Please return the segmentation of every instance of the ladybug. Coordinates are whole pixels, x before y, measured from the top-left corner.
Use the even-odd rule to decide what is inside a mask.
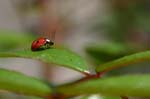
[[[44,50],[50,48],[53,44],[54,46],[54,42],[47,38],[41,37],[37,39],[32,42],[31,49],[33,51],[37,51]]]

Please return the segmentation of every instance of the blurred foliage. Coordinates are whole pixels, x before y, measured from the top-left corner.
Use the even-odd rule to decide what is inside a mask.
[[[28,45],[31,44],[34,39],[36,36],[31,35],[31,32],[30,34],[28,33],[21,33],[9,30],[0,30],[0,51],[5,51],[19,49],[17,48],[21,49],[26,48],[28,48],[32,45]]]
[[[98,65],[99,64],[116,59],[129,54],[150,49],[149,43],[150,41],[150,27],[149,29],[150,21],[150,15],[149,10],[150,12],[150,6],[149,8],[150,1],[144,0],[131,0],[133,1],[127,0],[113,0],[111,1],[107,1],[108,4],[111,9],[111,12],[109,12],[108,16],[107,16],[102,20],[99,16],[101,13],[97,15],[97,20],[94,25],[93,23],[92,30],[92,31],[102,33],[103,30],[104,32],[104,36],[105,34],[109,41],[108,43],[100,44],[94,44],[91,46],[87,46],[86,49],[87,54],[94,60],[94,63]]]
[[[86,94],[86,95],[100,93],[106,95],[124,96],[135,96],[142,97],[146,96],[149,97],[150,95],[149,93],[150,89],[150,83],[147,82],[150,82],[150,76],[149,74],[145,75],[144,74],[142,75],[128,75],[113,77],[97,79],[93,79],[86,81],[84,81],[80,83],[73,83],[65,85],[60,86],[57,88],[58,92],[62,93],[68,96],[70,96]]]
[[[27,95],[43,96],[44,96],[51,93],[52,91],[52,90],[49,85],[42,81],[34,78],[32,77],[30,77],[15,71],[11,71],[4,69],[0,69],[0,89],[3,90],[14,92]]]
[[[91,56],[96,64],[98,65],[99,64],[110,61],[114,59],[119,58],[125,55],[127,55],[134,52],[134,49],[133,48],[128,46],[127,44],[117,43],[109,42],[111,43],[96,44],[89,44],[92,46],[87,47],[86,50],[87,54]]]
[[[108,35],[111,40],[120,42],[124,42],[131,39],[128,39],[128,37],[132,36],[133,33],[136,33],[135,38],[138,33],[143,33],[144,35],[148,35],[150,31],[149,24],[150,26],[150,12],[149,14],[150,6],[149,8],[150,1],[146,0],[131,0],[133,1],[125,0],[111,0],[113,1],[108,1],[109,4],[112,12],[108,14],[110,15],[105,17],[103,21],[99,18],[96,19],[98,19],[95,24],[94,26],[93,24],[93,30],[96,31],[101,31],[103,29]]]

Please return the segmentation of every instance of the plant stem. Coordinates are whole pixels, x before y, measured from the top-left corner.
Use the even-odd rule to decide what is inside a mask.
[[[126,96],[121,96],[122,99],[130,99]]]
[[[64,95],[60,94],[54,94],[56,93],[53,94],[49,96],[45,97],[45,99],[66,99],[66,97]]]

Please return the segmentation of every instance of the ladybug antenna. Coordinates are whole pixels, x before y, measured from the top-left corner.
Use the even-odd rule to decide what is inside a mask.
[[[54,42],[55,40],[56,28],[51,34],[51,41]]]

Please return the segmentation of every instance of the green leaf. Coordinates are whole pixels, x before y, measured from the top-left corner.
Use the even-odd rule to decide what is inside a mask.
[[[27,76],[18,72],[2,69],[0,69],[0,89],[3,90],[9,91],[21,94],[29,95],[42,96],[46,96],[50,94],[51,94],[52,90],[51,90],[50,86],[43,82],[39,80],[32,77]]]
[[[146,52],[141,52],[134,54],[123,57],[113,61],[107,63],[99,66],[96,68],[96,72],[107,72],[114,69],[125,66],[128,66],[130,64],[134,64],[140,62],[146,61],[150,61],[150,51],[144,51]]]
[[[12,52],[0,53],[0,57],[17,57],[28,58],[40,60],[44,62],[49,63],[49,64],[52,63],[67,67],[68,68],[70,68],[86,74],[89,73],[88,70],[88,66],[85,61],[85,60],[81,58],[81,57],[74,53],[70,51],[63,49],[56,49],[53,48],[45,50],[41,51],[37,51],[35,52],[28,50],[20,51]]]
[[[88,94],[103,94],[108,95],[123,96],[127,96],[144,97],[150,97],[150,93],[149,95],[150,89],[150,75],[146,75],[146,74],[144,75],[130,75],[115,77],[106,78],[102,79],[95,79],[78,83],[70,84],[58,87],[57,90],[59,92],[69,96],[75,95]]]

